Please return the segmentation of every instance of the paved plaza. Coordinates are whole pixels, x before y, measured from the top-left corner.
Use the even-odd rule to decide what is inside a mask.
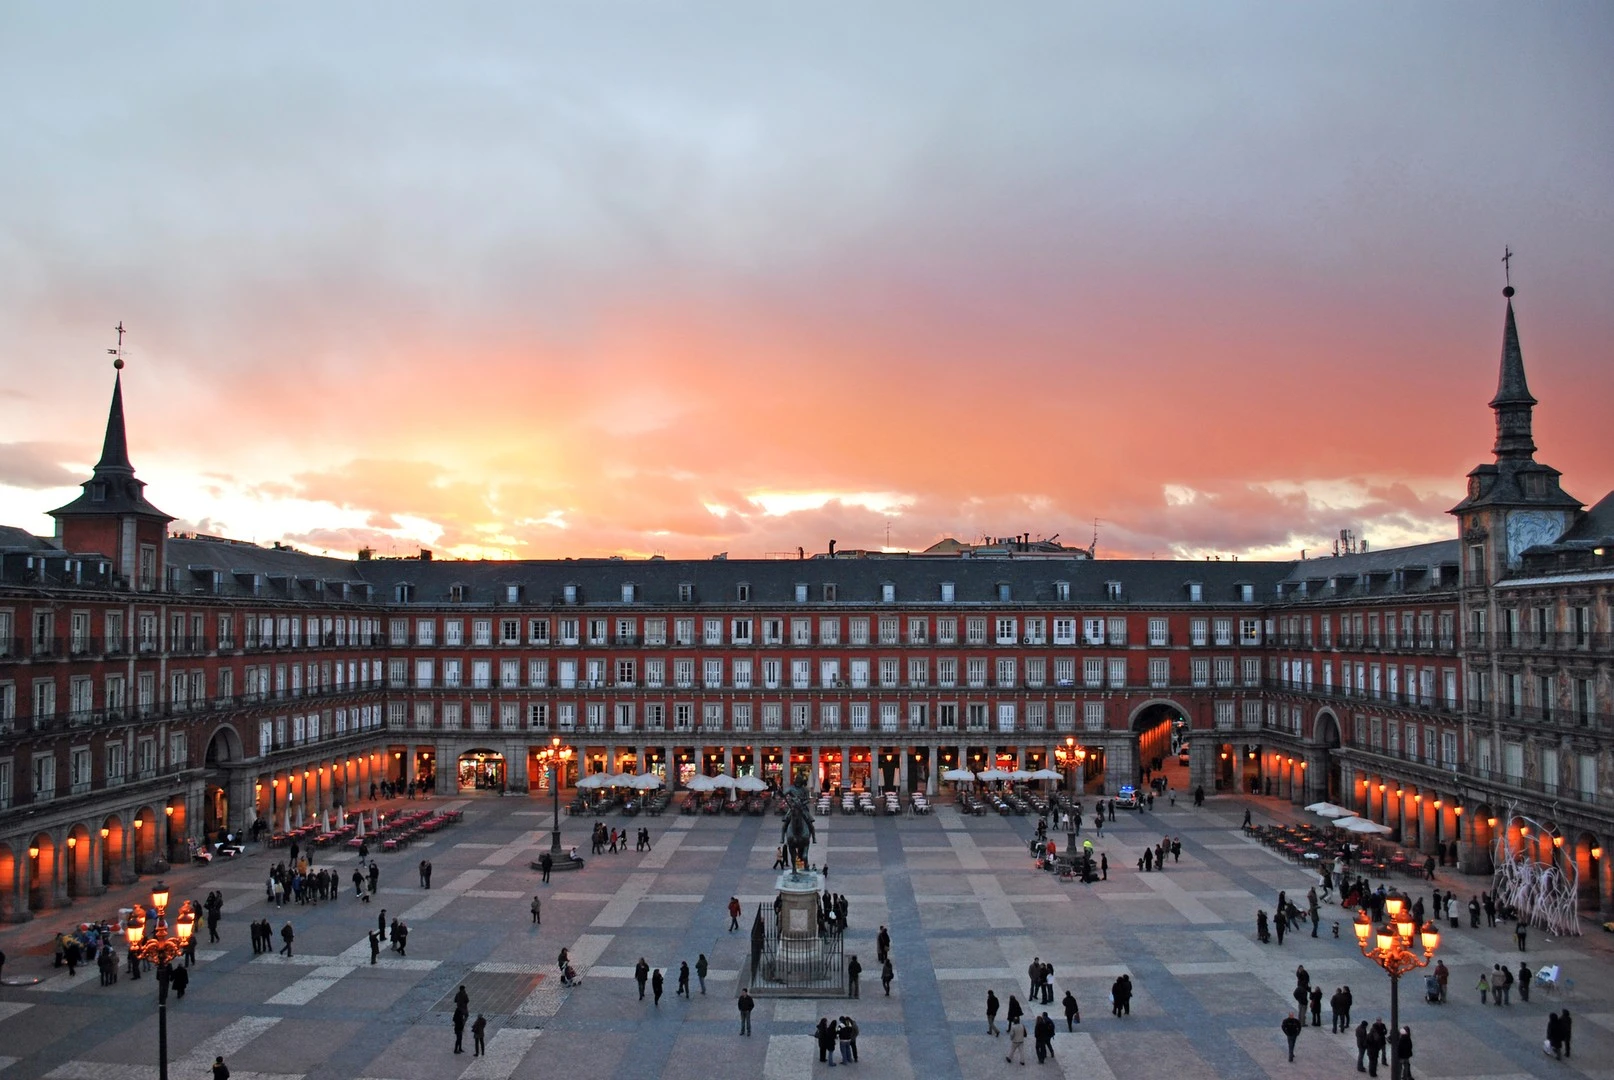
[[[945,805],[928,818],[820,817],[814,859],[829,864],[829,886],[851,902],[847,949],[865,965],[859,1001],[758,999],[752,1038],[740,1038],[736,997],[749,934],[728,932],[727,898],[740,897],[747,929],[757,904],[772,901],[780,818],[681,817],[606,820],[652,831],[653,850],[590,858],[586,869],[540,885],[529,864],[549,841],[550,810],[536,800],[484,798],[433,802],[464,809],[464,821],[405,851],[381,857],[381,891],[371,905],[353,899],[275,910],[262,885],[276,852],[258,849],[234,862],[170,873],[176,901],[220,889],[227,900],[219,944],[202,944],[186,998],[169,1004],[171,1075],[205,1078],[215,1053],[225,1056],[234,1077],[504,1080],[509,1077],[804,1077],[822,1068],[811,1033],[818,1017],[851,1014],[861,1026],[859,1067],[881,1077],[982,1077],[1008,1070],[1006,1039],[986,1035],[985,991],[1025,999],[1032,956],[1054,964],[1055,1061],[1039,1066],[1027,1043],[1028,1069],[1098,1080],[1121,1076],[1333,1078],[1356,1074],[1354,1039],[1308,1026],[1290,1065],[1279,1028],[1302,962],[1326,994],[1347,983],[1355,995],[1354,1019],[1388,1017],[1389,979],[1358,953],[1345,912],[1325,905],[1322,937],[1290,936],[1283,947],[1256,943],[1253,916],[1283,889],[1304,897],[1308,876],[1239,833],[1246,805],[1261,819],[1281,808],[1270,800],[1217,799],[1121,817],[1097,843],[1110,857],[1109,881],[1084,887],[1035,871],[1026,853],[1035,818],[963,818]],[[1518,965],[1510,927],[1474,930],[1445,931],[1441,953],[1452,970],[1450,1003],[1426,1005],[1417,974],[1407,979],[1401,1010],[1415,1037],[1415,1077],[1614,1076],[1614,938],[1587,922],[1583,939],[1554,941],[1534,932],[1527,962],[1560,964],[1577,985],[1573,1000],[1482,1006],[1470,986],[1497,961]],[[62,912],[0,931],[7,985],[0,987],[0,1080],[156,1080],[157,1033],[154,978],[101,987],[92,965],[72,979],[53,967],[46,941],[73,916]],[[451,997],[461,983],[489,1019],[486,1057],[452,1054]],[[296,926],[295,957],[252,956],[246,923],[264,916]],[[366,936],[382,906],[411,925],[407,959],[386,947],[372,967]],[[1556,1062],[1540,1051],[1547,1015],[1565,1003],[1575,1014],[1573,1060]],[[1180,836],[1182,860],[1149,875],[1135,869],[1143,843]],[[668,977],[660,1008],[638,998],[631,971],[641,956]],[[678,963],[709,957],[708,994],[675,997]],[[891,997],[881,994],[874,938],[881,923],[891,928],[896,979]],[[1111,1017],[1109,985],[1125,971],[1135,984],[1130,1018]],[[565,945],[585,978],[572,990],[559,988],[554,959]],[[145,893],[126,887],[73,911],[103,915]],[[1058,1002],[1072,988],[1083,1022],[1068,1034]],[[566,840],[586,848],[591,818],[563,822]],[[416,865],[425,857],[434,862],[433,889],[420,889]],[[1484,881],[1442,878],[1466,900]],[[348,875],[357,856],[345,851],[326,860]],[[530,900],[542,897],[542,926],[531,925]]]

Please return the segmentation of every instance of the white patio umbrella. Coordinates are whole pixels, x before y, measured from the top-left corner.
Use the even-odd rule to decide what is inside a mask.
[[[330,813],[328,809],[322,812],[322,832],[327,834],[332,831]]]
[[[1029,774],[1029,779],[1036,780],[1059,780],[1063,779],[1063,775],[1056,771],[1044,768],[1033,772]]]
[[[1356,815],[1348,815],[1335,818],[1328,823],[1333,827],[1339,829],[1344,829],[1353,821],[1360,820]]]
[[[611,778],[608,774],[600,773],[592,773],[579,780],[576,787],[583,790],[594,790],[603,788],[611,782]]]
[[[643,791],[655,790],[663,786],[663,782],[660,776],[652,773],[648,773],[635,776],[631,778],[631,786],[638,790]]]
[[[624,773],[616,773],[609,776],[609,786],[623,788],[630,788],[635,786],[636,777],[632,775]]]
[[[1392,833],[1393,829],[1387,826],[1379,824],[1363,818],[1353,818],[1342,826],[1348,831],[1358,833],[1369,833],[1385,835]]]
[[[1032,775],[1029,771],[1017,769],[1009,773],[1009,780],[1017,782],[1023,782],[1031,779]]]
[[[973,781],[976,775],[966,769],[958,768],[943,771],[941,778],[947,781]]]
[[[737,786],[737,782],[735,778],[725,773],[721,773],[711,777],[711,779],[715,787],[724,788],[732,790]]]
[[[366,815],[362,812],[357,815],[357,825],[355,838],[363,838],[366,834],[366,825],[365,827]]]
[[[1307,811],[1324,817],[1334,818],[1354,816],[1353,812],[1328,802],[1317,802],[1304,807]]]
[[[288,833],[293,829],[292,814],[292,806],[289,800],[285,806],[285,825],[283,831]]]
[[[687,785],[688,789],[695,792],[709,792],[715,790],[717,786],[711,777],[701,774],[693,777]]]
[[[996,768],[992,768],[980,773],[978,778],[984,781],[1000,781],[1010,779],[1011,774],[1002,770]]]
[[[738,778],[735,782],[736,789],[746,792],[761,792],[767,790],[768,785],[761,778],[751,775],[747,775]]]

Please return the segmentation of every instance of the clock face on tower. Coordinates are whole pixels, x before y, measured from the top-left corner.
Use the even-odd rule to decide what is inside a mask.
[[[1557,539],[1563,529],[1560,515],[1549,511],[1535,510],[1519,510],[1508,513],[1506,528],[1509,565],[1516,565],[1524,551],[1534,546],[1551,543]]]

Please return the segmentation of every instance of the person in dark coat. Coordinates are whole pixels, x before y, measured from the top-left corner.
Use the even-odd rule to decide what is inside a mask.
[[[857,956],[853,953],[847,966],[848,982],[848,997],[855,998],[860,997],[859,979],[862,968]]]
[[[230,1071],[221,1056],[216,1056],[215,1061],[212,1066],[212,1076],[213,1080],[230,1080]]]
[[[1413,1040],[1408,1026],[1403,1026],[1397,1038],[1396,1051],[1396,1058],[1401,1075],[1400,1080],[1412,1080],[1411,1063],[1413,1055]]]
[[[468,1015],[469,1007],[469,997],[466,986],[461,983],[455,995],[454,1002],[456,1011],[465,1011]]]
[[[473,1056],[481,1056],[485,1054],[485,1031],[487,1024],[485,1016],[479,1013],[475,1021],[472,1025],[473,1041]]]
[[[989,989],[986,996],[986,1013],[988,1024],[988,1033],[996,1037],[1000,1035],[996,1023],[996,1019],[999,1009],[999,1000],[993,991]]]
[[[173,968],[170,979],[170,986],[174,991],[176,998],[183,999],[188,984],[189,976],[188,971],[184,966]]]
[[[1044,1063],[1047,1057],[1053,1057],[1052,1040],[1056,1033],[1056,1026],[1046,1011],[1034,1021],[1033,1030],[1036,1051],[1039,1063]]]
[[[452,1024],[455,1038],[454,1042],[453,1053],[458,1054],[463,1053],[463,1036],[468,1018],[468,1014],[457,1006],[452,1017]]]
[[[1116,981],[1112,991],[1115,1002],[1116,1016],[1130,1016],[1130,998],[1133,991],[1129,974],[1122,974]]]
[[[1357,1064],[1357,1071],[1362,1072],[1367,1071],[1365,1060],[1369,1052],[1371,1041],[1368,1023],[1365,1019],[1359,1023],[1355,1031],[1356,1046],[1358,1051]],[[1376,1066],[1376,1056],[1374,1060]]]
[[[687,998],[690,996],[690,969],[687,961],[681,961],[680,968],[675,996],[683,996]]]
[[[818,1046],[820,1063],[828,1062],[832,1067],[836,1064],[834,1058],[835,1052],[837,1028],[826,1018],[820,1018],[815,1034]]]
[[[1062,1000],[1068,1031],[1074,1031],[1074,1024],[1080,1022],[1079,1005],[1072,991],[1068,990]]]
[[[1310,992],[1309,999],[1312,1026],[1320,1026],[1323,993],[1320,987],[1313,987]]]
[[[647,982],[649,978],[650,969],[645,959],[641,956],[634,967],[634,977],[637,983],[639,1000],[644,1000]]]
[[[894,975],[894,967],[888,955],[882,964],[881,979],[882,985],[884,989],[885,996],[890,996],[890,990]]]
[[[1568,1058],[1572,1057],[1572,1019],[1568,1009],[1564,1008],[1559,1015],[1561,1032],[1564,1049],[1564,1056]]]
[[[659,1006],[659,1002],[664,990],[664,977],[660,969],[656,968],[652,974],[651,983],[654,1005]]]
[[[1294,1013],[1290,1012],[1280,1026],[1287,1041],[1288,1061],[1293,1062],[1296,1043],[1303,1026],[1301,1022]]]
[[[1011,1025],[1020,1020],[1023,1015],[1023,1009],[1016,996],[1011,994],[1008,1003],[1006,1011],[1006,1026]]]

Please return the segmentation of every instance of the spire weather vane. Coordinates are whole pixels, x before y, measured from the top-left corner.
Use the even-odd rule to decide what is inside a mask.
[[[113,366],[117,370],[121,370],[125,365],[122,353],[122,343],[125,332],[125,329],[120,321],[115,328],[118,336],[118,343],[116,349],[108,349],[107,352],[115,357]]]

